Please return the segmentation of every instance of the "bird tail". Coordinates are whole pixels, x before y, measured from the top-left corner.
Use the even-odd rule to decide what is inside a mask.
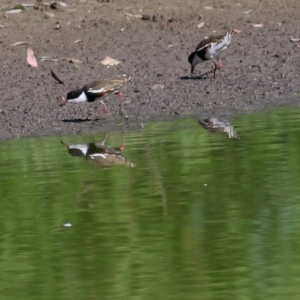
[[[227,48],[227,46],[231,43],[231,39],[233,35],[232,33],[226,33],[226,34],[223,38],[221,42],[219,44],[215,44],[214,47],[214,51],[217,52],[218,52]]]
[[[126,74],[121,75],[124,77],[123,80],[124,83],[128,82],[131,78],[130,74],[128,77]]]

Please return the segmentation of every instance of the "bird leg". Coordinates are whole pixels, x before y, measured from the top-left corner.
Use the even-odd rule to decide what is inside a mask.
[[[107,108],[103,101],[100,101],[100,102],[103,106],[102,114],[104,114],[108,113],[108,109]]]
[[[108,110],[106,106],[103,101],[100,101],[101,105],[102,103],[103,109],[101,115],[104,114],[108,113]],[[119,97],[121,102],[122,100],[123,102],[123,94],[120,92],[118,92],[117,94]]]
[[[108,137],[108,134],[105,134],[104,139],[101,144],[102,145],[104,145]]]
[[[120,92],[118,92],[117,95],[119,96],[119,100],[122,101],[123,101],[124,97],[122,93]]]
[[[215,68],[218,70],[220,70],[223,66],[221,62],[214,61],[216,60],[212,58],[213,61],[215,65]]]
[[[213,72],[215,73],[215,69],[214,69],[212,70],[211,70],[203,74],[202,74],[199,76],[200,78]]]
[[[221,62],[216,62],[213,57],[212,59],[214,63],[215,67],[213,71],[214,75],[214,79],[216,77],[215,74],[216,74],[216,70],[220,70],[223,66]]]
[[[200,75],[199,77],[202,77],[211,73],[214,73],[214,78],[216,78],[216,74],[215,76],[217,70],[220,70],[223,66],[221,62],[217,62],[213,57],[212,60],[214,63],[214,69],[211,70],[205,73]]]
[[[128,117],[124,110],[123,106],[123,102],[124,98],[122,93],[118,93],[119,98],[120,102],[119,107],[119,116],[123,117],[124,119],[128,120]]]

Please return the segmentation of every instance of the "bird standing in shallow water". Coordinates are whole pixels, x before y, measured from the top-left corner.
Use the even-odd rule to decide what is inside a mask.
[[[196,65],[203,62],[207,60],[212,60],[214,63],[214,69],[200,76],[205,75],[209,73],[213,72],[215,77],[216,70],[221,69],[223,65],[219,62],[217,62],[219,56],[221,52],[227,48],[231,42],[231,39],[233,35],[234,31],[231,33],[227,33],[223,36],[215,36],[217,37],[212,36],[207,38],[200,42],[196,48],[196,50],[189,55],[188,60],[191,65],[191,73],[193,74],[194,69]]]
[[[93,102],[99,100],[103,106],[103,113],[107,113],[108,111],[104,102],[100,100],[103,96],[113,94],[117,94],[122,98],[122,94],[118,90],[123,84],[129,80],[127,77],[123,79],[109,80],[100,80],[89,83],[85,85],[81,88],[71,91],[67,95],[67,97],[62,99],[60,106],[66,105],[68,103],[72,103]]]

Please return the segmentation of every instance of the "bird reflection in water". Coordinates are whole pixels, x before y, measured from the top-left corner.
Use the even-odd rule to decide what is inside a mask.
[[[232,125],[226,120],[220,120],[214,117],[213,117],[206,119],[198,120],[199,124],[205,129],[211,132],[218,133],[223,133],[227,134],[229,138],[234,138],[238,139],[240,138]]]
[[[129,161],[120,153],[124,150],[124,146],[123,142],[119,147],[114,147],[106,146],[105,143],[108,136],[106,133],[104,140],[100,143],[76,144],[68,144],[62,141],[61,142],[71,156],[81,157],[96,164],[97,165],[101,166],[124,165],[130,167],[134,167],[137,165]]]

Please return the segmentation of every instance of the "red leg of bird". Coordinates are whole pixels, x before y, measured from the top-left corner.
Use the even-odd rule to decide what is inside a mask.
[[[123,108],[123,102],[124,98],[122,93],[119,92],[118,94],[120,102],[119,107],[119,116],[120,116],[124,118],[127,120],[128,120],[128,117],[125,112]]]
[[[218,62],[220,63],[216,62],[213,58],[211,59],[213,60],[215,67],[213,71],[214,73],[214,79],[216,76],[215,75],[217,70],[219,70],[223,67],[222,63]]]
[[[213,61],[215,65],[215,69],[217,70],[220,70],[223,66],[221,62],[217,62],[212,58]]]
[[[101,144],[104,145],[108,137],[108,134],[105,134],[104,139]]]
[[[213,70],[211,70],[205,73],[200,75],[199,77],[201,77],[209,74],[216,71],[215,70],[214,68]]]
[[[122,93],[120,92],[119,91],[117,95],[119,96],[120,101],[123,101],[124,97]]]
[[[102,114],[104,114],[108,113],[108,110],[106,106],[103,101],[100,101],[103,106]]]
[[[214,69],[205,73],[199,76],[201,77],[211,73],[214,73],[214,78],[216,77],[215,74],[216,74],[216,70],[218,70],[222,68],[222,64],[221,63],[217,63],[212,57],[212,61],[214,62]]]

